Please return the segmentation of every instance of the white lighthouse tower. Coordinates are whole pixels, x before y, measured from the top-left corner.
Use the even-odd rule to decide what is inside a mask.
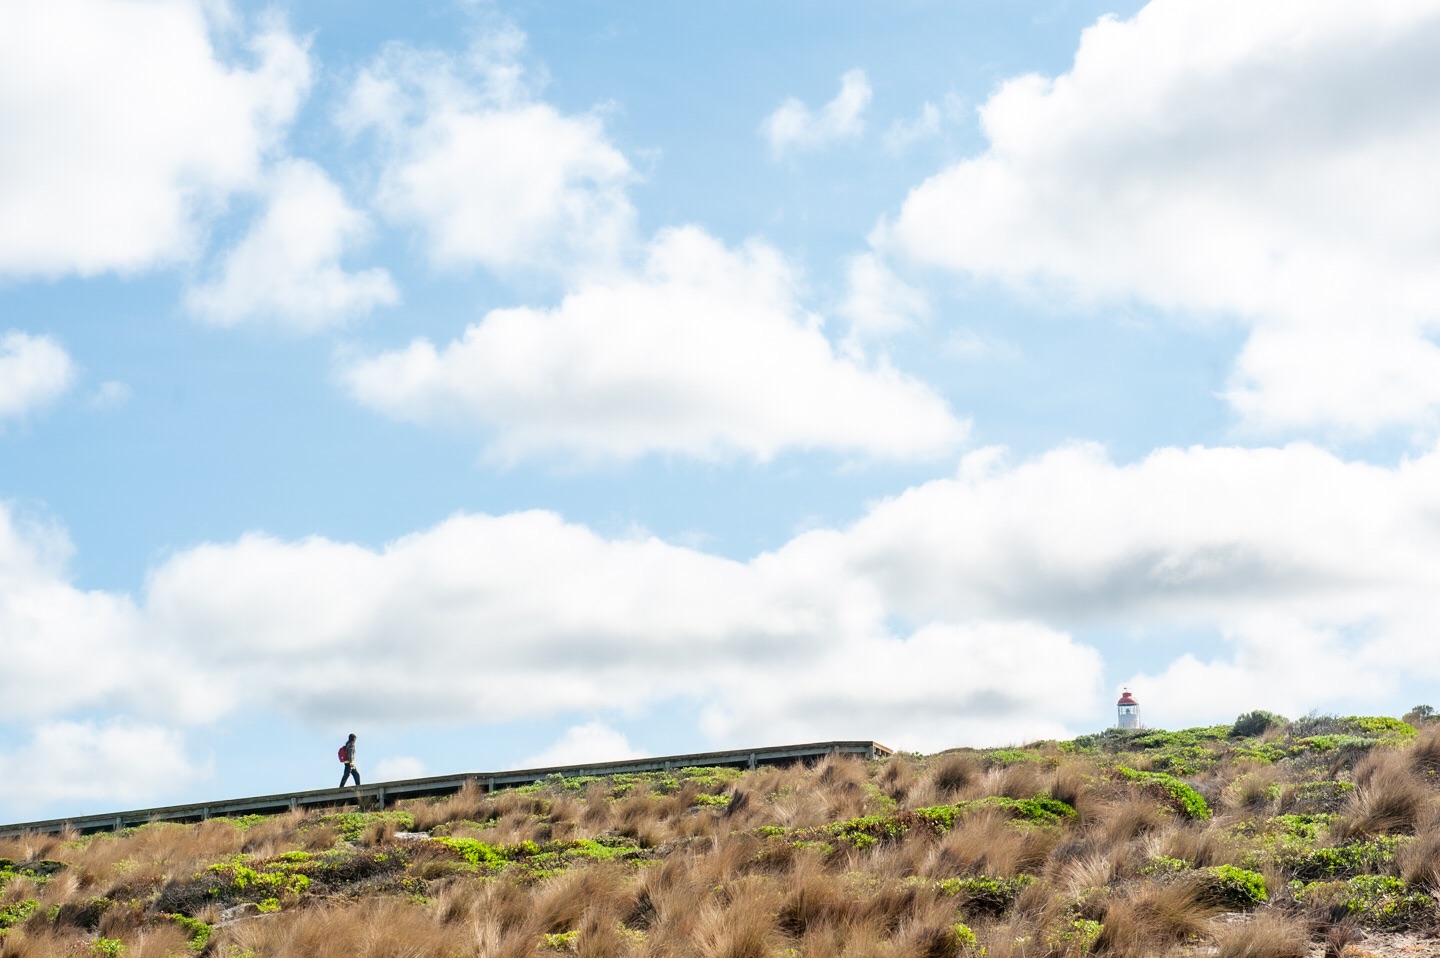
[[[1138,702],[1134,698],[1127,687],[1122,692],[1117,704],[1117,729],[1139,729],[1143,727],[1140,722]]]

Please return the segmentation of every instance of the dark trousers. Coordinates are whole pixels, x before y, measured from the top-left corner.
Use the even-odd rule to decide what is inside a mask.
[[[355,785],[360,787],[361,781],[358,771],[353,764],[347,762],[344,767],[344,771],[342,775],[342,779],[338,787],[344,787],[348,779],[353,775]]]

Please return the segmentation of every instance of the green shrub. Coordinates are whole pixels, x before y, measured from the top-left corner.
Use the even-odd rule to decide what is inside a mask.
[[[395,811],[379,811],[377,812],[345,812],[321,816],[317,821],[316,825],[329,825],[335,827],[346,841],[354,842],[359,840],[368,828],[376,824],[387,822],[394,823],[399,831],[413,831],[415,824],[414,816],[407,812]]]
[[[1262,735],[1271,728],[1287,725],[1289,720],[1282,716],[1265,710],[1255,710],[1238,717],[1229,732],[1231,738],[1246,738]]]
[[[1412,725],[1422,725],[1436,719],[1435,709],[1427,703],[1415,706],[1402,717],[1402,721]]]
[[[1417,734],[1416,729],[1411,725],[1399,719],[1388,716],[1358,716],[1347,719],[1363,733],[1385,739],[1393,739],[1404,740],[1412,738]]]
[[[1271,828],[1276,834],[1312,842],[1318,841],[1320,837],[1329,827],[1334,818],[1334,814],[1324,813],[1316,814],[1288,814],[1276,816],[1270,819]]]
[[[1036,881],[1032,875],[1021,875],[1014,878],[997,878],[983,875],[963,878],[958,877],[944,879],[936,882],[935,887],[942,894],[957,896],[960,900],[960,908],[965,911],[989,915],[998,915],[1008,910],[1018,895]]]
[[[1157,855],[1152,857],[1147,865],[1142,868],[1140,874],[1146,876],[1173,874],[1185,871],[1194,867],[1194,863],[1186,859],[1174,858],[1161,855]]]
[[[1043,761],[1043,757],[1034,753],[1020,749],[997,749],[986,753],[987,764],[991,767],[1006,767],[1019,764],[1035,763]]]
[[[196,952],[204,951],[212,932],[212,927],[203,921],[180,914],[171,914],[171,919],[185,932],[189,935],[188,946]]]
[[[248,856],[236,855],[228,861],[212,865],[206,870],[218,881],[208,892],[214,897],[228,901],[254,901],[284,898],[292,903],[299,900],[309,887],[310,879],[307,875],[296,873],[290,869],[271,870],[267,865],[257,869],[247,864]]]
[[[999,796],[993,796],[971,803],[971,807],[992,807],[1001,808],[1011,812],[1016,819],[1044,825],[1052,825],[1076,816],[1076,810],[1064,801],[1046,796],[1039,796],[1029,799],[1012,799]]]
[[[732,798],[727,794],[716,794],[700,793],[695,795],[692,801],[692,807],[709,808],[726,808],[729,804]]]
[[[858,849],[864,849],[880,842],[894,840],[904,833],[908,827],[907,817],[886,815],[872,815],[854,818],[828,826],[829,833],[849,843]]]
[[[956,820],[981,809],[997,809],[1006,812],[1017,820],[1039,825],[1053,825],[1076,815],[1075,809],[1063,801],[1042,795],[1027,800],[996,796],[950,805],[929,806],[895,814],[878,814],[859,817],[825,826],[824,833],[848,842],[857,849],[867,848],[877,843],[897,840],[918,823],[938,832],[945,832],[952,828]],[[766,837],[772,834],[765,826],[758,831]]]
[[[1306,881],[1330,878],[1344,878],[1387,871],[1393,863],[1397,849],[1413,839],[1403,836],[1381,836],[1365,841],[1353,842],[1338,846],[1313,848],[1291,861],[1276,862],[1287,869],[1297,878]]]
[[[1396,929],[1406,927],[1426,918],[1433,918],[1436,901],[1427,893],[1413,889],[1402,880],[1393,876],[1363,875],[1344,880],[1306,882],[1294,881],[1290,886],[1295,899],[1305,904],[1330,909],[1342,909],[1361,923],[1379,929]]]
[[[1166,796],[1174,807],[1188,818],[1195,820],[1208,820],[1211,816],[1210,809],[1204,799],[1193,787],[1167,774],[1154,772],[1144,772],[1123,766],[1117,766],[1115,770],[1121,778],[1146,786]]]
[[[1230,751],[1232,756],[1239,759],[1246,759],[1263,764],[1273,764],[1284,760],[1292,755],[1295,750],[1279,742],[1258,742],[1238,744]]]
[[[1031,799],[1014,799],[1001,796],[990,796],[983,799],[951,805],[933,806],[914,810],[913,815],[938,831],[945,831],[953,827],[955,820],[972,811],[983,809],[997,809],[1010,813],[1015,819],[1043,825],[1052,825],[1076,815],[1075,809],[1063,801],[1045,796],[1037,796]]]
[[[505,864],[506,858],[496,847],[476,839],[445,837],[433,837],[429,840],[454,852],[469,864],[483,867],[498,868]]]
[[[1333,781],[1304,782],[1294,787],[1292,802],[1297,812],[1316,814],[1338,811],[1348,800],[1355,787],[1352,782]]]
[[[57,873],[68,866],[64,861],[42,860],[18,864],[10,859],[0,859],[0,889],[10,880],[17,877],[27,878],[40,885],[44,885]]]
[[[233,817],[218,817],[211,821],[224,821],[243,831],[247,830],[256,825],[268,820],[268,816],[256,814],[249,814]]]
[[[24,899],[0,908],[0,933],[25,921],[39,909],[39,902],[35,899]]]
[[[958,949],[974,948],[978,942],[974,933],[965,923],[955,923],[951,929],[951,938],[953,946]]]
[[[1229,908],[1246,909],[1255,907],[1267,901],[1268,895],[1264,877],[1256,872],[1228,865],[1220,865],[1203,870],[1202,887],[1207,898],[1217,904]]]
[[[1051,954],[1086,955],[1094,952],[1096,944],[1104,926],[1096,920],[1077,917],[1071,919],[1064,925],[1046,936],[1046,942]]]

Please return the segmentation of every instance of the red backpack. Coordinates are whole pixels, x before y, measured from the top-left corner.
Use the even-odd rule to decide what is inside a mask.
[[[349,758],[348,752],[349,748],[348,743],[339,747],[338,756],[339,761],[343,763],[348,762]]]

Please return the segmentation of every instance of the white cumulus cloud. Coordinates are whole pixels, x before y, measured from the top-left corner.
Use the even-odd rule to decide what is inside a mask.
[[[608,139],[598,114],[568,115],[537,98],[527,86],[515,57],[521,39],[508,33],[460,59],[395,47],[359,76],[340,120],[353,134],[372,130],[382,143],[383,166],[375,201],[388,220],[417,228],[433,263],[448,268],[478,265],[500,273],[543,272],[569,275],[612,266],[631,242],[635,215],[626,190],[636,176],[628,160]]]
[[[903,153],[918,143],[939,136],[942,128],[942,111],[935,103],[926,102],[914,119],[896,119],[885,132],[883,139],[886,149],[895,154]]]
[[[265,209],[240,242],[225,255],[215,280],[189,289],[185,300],[190,310],[208,322],[225,327],[258,320],[310,331],[336,324],[380,306],[398,303],[399,293],[387,270],[378,267],[348,273],[339,262],[349,247],[364,239],[369,227],[367,216],[349,206],[337,185],[318,166],[307,161],[289,159],[270,171]]]
[[[861,337],[876,337],[901,331],[930,314],[930,304],[925,294],[896,275],[891,267],[873,252],[851,256],[846,263],[847,294],[839,309],[840,314],[848,319],[855,334]]]
[[[18,418],[57,399],[71,387],[77,376],[75,363],[61,345],[51,337],[28,334],[16,329],[0,334],[0,420]]]
[[[835,98],[815,112],[797,98],[789,97],[763,121],[760,129],[775,156],[780,157],[795,150],[814,149],[842,140],[858,137],[864,130],[864,114],[872,98],[872,91],[865,72],[859,69],[847,71],[840,79],[841,87]]]
[[[895,222],[877,232],[877,242],[923,262],[1100,304],[1138,299],[1181,314],[1221,314],[1249,324],[1253,332],[1236,364],[1228,396],[1251,428],[1275,432],[1336,428],[1356,435],[1433,416],[1440,403],[1440,273],[1432,267],[1440,253],[1440,180],[1432,172],[1440,145],[1440,86],[1434,82],[1434,52],[1440,44],[1440,2],[1429,0],[1383,5],[1285,0],[1277,3],[1153,1],[1130,19],[1105,18],[1084,32],[1071,69],[1058,77],[1026,76],[1007,81],[979,111],[988,147],[913,189]]]
[[[411,756],[393,756],[383,758],[376,763],[373,771],[366,774],[366,781],[381,782],[396,781],[425,777],[427,773],[427,768],[421,759]]]
[[[221,28],[206,13],[223,8],[203,0],[9,0],[0,6],[0,177],[0,275],[39,276],[135,271],[194,257],[203,225],[233,191],[251,185],[290,123],[310,83],[310,63],[304,46],[276,21],[248,36],[232,37],[248,52],[242,64],[220,58],[213,36]]]
[[[731,744],[802,741],[813,738],[875,740],[894,748],[933,751],[964,743],[1010,743],[1066,736],[1069,726],[1094,714],[1103,663],[1098,653],[1061,631],[1027,621],[989,621],[929,624],[907,636],[837,635],[829,647],[806,667],[803,682],[790,672],[754,668],[742,685],[727,687],[702,714],[702,727],[713,739]]]
[[[72,583],[69,565],[74,550],[62,527],[21,515],[13,505],[0,500],[0,631],[6,667],[0,670],[0,697],[15,716],[38,719],[99,710],[115,710],[121,714],[196,715],[209,711],[209,691],[178,652],[172,655],[165,636],[145,631],[142,616],[131,597],[119,592],[80,589]]]
[[[1440,678],[1440,654],[1431,639],[1440,627],[1440,449],[1387,467],[1348,461],[1308,444],[1280,447],[1164,449],[1133,463],[1115,463],[1097,446],[1071,446],[1015,463],[993,448],[966,455],[956,474],[876,503],[854,524],[803,532],[779,549],[739,561],[647,537],[608,537],[547,512],[457,516],[376,548],[318,537],[289,541],[257,534],[178,551],[151,570],[140,596],[77,589],[67,581],[68,544],[60,530],[0,514],[0,634],[7,638],[0,697],[31,722],[62,722],[101,711],[179,727],[255,710],[311,724],[496,722],[577,717],[582,723],[556,759],[596,758],[619,741],[584,719],[623,705],[635,714],[682,704],[700,714],[700,729],[715,746],[854,736],[909,749],[992,743],[1085,730],[1103,718],[1102,681],[1130,678],[1153,725],[1222,720],[1253,707],[1376,709],[1414,682]],[[1135,667],[1121,644],[1102,654],[1079,636],[1122,632],[1149,666]]]
[[[546,512],[458,516],[374,550],[321,538],[289,542],[255,535],[178,552],[152,571],[138,606],[120,595],[79,593],[64,582],[65,541],[56,530],[10,528],[12,564],[25,575],[0,584],[0,608],[29,608],[29,617],[0,622],[21,643],[12,649],[0,691],[23,714],[41,721],[83,710],[107,709],[183,726],[257,709],[311,723],[504,721],[626,708],[639,711],[683,700],[706,706],[705,728],[716,744],[744,744],[785,732],[807,738],[884,733],[895,742],[937,744],[1008,729],[1053,730],[1092,711],[1100,667],[1097,655],[1060,631],[1024,622],[936,623],[904,636],[891,633],[885,599],[869,574],[769,553],[744,563],[647,538],[605,538]],[[622,756],[628,748],[593,722],[564,737],[551,755],[560,761]],[[1026,661],[1026,691],[1011,690],[1015,669]],[[882,682],[853,680],[856,662]],[[93,664],[76,675],[75,660]]]
[[[175,794],[207,774],[210,768],[187,757],[181,734],[163,727],[122,723],[55,721],[36,725],[28,741],[0,751],[0,803],[18,813],[62,802],[72,804],[102,800],[134,802]]]
[[[869,366],[837,357],[815,317],[798,306],[792,270],[777,252],[757,242],[732,251],[697,228],[664,230],[652,244],[643,271],[586,284],[552,310],[522,308],[494,310],[456,341],[439,348],[427,340],[348,366],[340,375],[357,400],[396,417],[417,422],[473,423],[492,430],[491,454],[506,460],[556,450],[594,459],[629,459],[656,451],[712,459],[741,454],[765,461],[788,448],[822,449],[893,458],[931,457],[956,447],[967,429],[927,387],[883,365]]]
[[[1440,677],[1440,655],[1429,638],[1440,626],[1440,523],[1440,449],[1389,468],[1344,460],[1307,444],[1268,449],[1216,448],[1162,449],[1133,464],[1115,465],[1098,446],[1070,446],[1015,465],[994,449],[967,455],[956,478],[929,482],[879,504],[850,529],[806,532],[781,549],[775,560],[838,581],[865,580],[898,623],[1035,622],[1072,634],[1083,629],[1119,630],[1142,642],[1161,641],[1177,630],[1206,636],[1163,671],[1131,679],[1167,704],[1166,724],[1217,719],[1233,708],[1270,707],[1304,712],[1323,703],[1377,703],[1406,677]],[[1114,660],[1121,677],[1138,672]]]
[[[624,734],[599,721],[569,727],[560,738],[542,751],[523,760],[520,765],[525,768],[544,768],[638,758],[646,754],[631,745]]]
[[[123,406],[129,402],[133,396],[133,389],[127,384],[120,381],[111,380],[100,383],[86,403],[89,408],[96,411],[107,411],[116,409]]]

